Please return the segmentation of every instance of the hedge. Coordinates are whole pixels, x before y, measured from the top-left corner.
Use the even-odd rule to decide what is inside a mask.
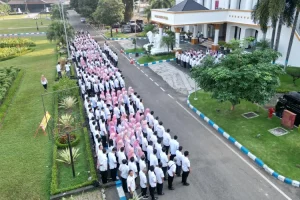
[[[59,140],[59,136],[55,139],[55,143],[58,149],[60,149],[67,148],[68,146],[68,144],[63,144],[58,141]],[[77,134],[72,134],[72,133],[69,135],[75,135],[75,139],[72,143],[71,141],[71,146],[73,147],[77,145],[78,144],[80,140],[80,136]]]
[[[28,49],[18,54],[15,54],[11,56],[7,57],[0,58],[0,62],[3,61],[15,58],[26,54],[34,51],[34,49],[30,48],[28,48]]]
[[[0,122],[4,119],[6,112],[12,101],[16,93],[19,88],[21,82],[25,73],[25,70],[23,69],[21,69],[18,73],[10,88],[9,89],[3,102],[0,106]]]

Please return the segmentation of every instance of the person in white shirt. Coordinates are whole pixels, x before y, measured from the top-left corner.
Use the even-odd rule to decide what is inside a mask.
[[[112,148],[112,151],[108,153],[109,165],[110,170],[111,174],[111,177],[113,181],[116,181],[117,171],[117,165],[116,154],[115,156],[116,152],[116,147]]]
[[[166,152],[165,146],[163,149],[162,147],[162,151],[160,155],[160,160],[162,164],[162,168],[164,175],[164,180],[167,180],[166,177],[167,174],[166,174],[168,167],[168,161],[169,161],[167,156],[165,152]]]
[[[150,154],[150,166],[154,166],[154,167],[158,166],[158,160],[156,156],[157,152],[156,148],[155,150],[154,148],[153,153]]]
[[[155,145],[155,149],[157,150],[157,154],[156,155],[159,163],[160,161],[160,154],[162,150],[161,140],[159,139],[158,139],[156,144]]]
[[[137,178],[137,174],[138,172],[136,163],[134,157],[131,157],[129,162],[128,163],[129,170],[132,170],[134,173],[134,178]]]
[[[182,156],[182,151],[183,147],[181,146],[180,145],[177,151],[176,149],[176,174],[179,178],[181,176],[181,172],[182,160],[183,154]]]
[[[135,178],[133,170],[129,170],[129,174],[127,178],[127,188],[130,195],[130,197],[131,199],[135,197],[136,196],[135,194],[136,186],[135,182]]]
[[[62,78],[61,69],[60,62],[58,62],[56,66],[57,74],[58,74],[58,78]]]
[[[48,82],[45,76],[43,74],[41,77],[41,83],[44,88],[45,91],[47,91],[47,84]]]
[[[127,164],[127,160],[125,158],[123,161],[122,159],[122,163],[119,167],[119,171],[122,183],[122,186],[125,193],[128,193],[127,184],[127,180],[128,176],[129,168]]]
[[[173,183],[174,178],[176,170],[176,165],[174,161],[173,162],[173,158],[170,157],[170,161],[168,163],[168,188],[170,190],[174,190]]]
[[[145,155],[142,155],[139,161],[139,167],[140,171],[145,170],[147,169],[145,159]]]
[[[117,154],[118,158],[118,164],[121,165],[123,160],[125,159],[126,161],[126,157],[124,151],[124,147],[121,147]]]
[[[147,145],[148,147],[147,135],[148,134],[144,133],[142,139],[142,150],[144,153],[145,157],[147,157]]]
[[[151,200],[155,200],[158,199],[158,198],[154,196],[154,194],[157,184],[157,180],[156,176],[154,172],[154,166],[150,166],[148,173],[149,183],[149,190],[151,198]]]
[[[187,151],[184,152],[184,157],[182,159],[182,172],[183,170],[182,177],[182,181],[183,185],[188,186],[189,184],[188,182],[187,184],[187,179],[190,172],[191,171],[190,166],[190,162],[188,156],[189,158],[189,152]]]
[[[142,171],[141,169],[139,173],[140,183],[141,191],[142,195],[141,193],[143,199],[148,199],[147,192],[147,179],[146,174],[145,174],[147,170],[146,169],[145,167]]]
[[[98,156],[99,168],[100,172],[103,185],[104,184],[108,183],[107,182],[108,171],[107,170],[108,166],[106,165],[108,165],[107,160],[106,149],[102,149],[102,154],[100,154],[99,158]]]
[[[170,129],[168,129],[164,132],[163,137],[163,144],[166,150],[166,153],[168,156],[170,144],[171,138],[169,131],[170,133]]]
[[[157,168],[156,166],[154,171],[156,175],[157,181],[157,194],[160,195],[164,195],[163,190],[163,183],[164,177],[165,177],[163,172],[162,169],[162,163],[159,163],[158,167]]]
[[[147,149],[147,153],[148,167],[149,169],[150,163],[150,156],[153,152],[153,146],[151,145],[153,145],[152,141],[149,141],[148,144]]]
[[[107,147],[107,132],[105,122],[105,121],[102,117],[100,124],[100,133],[103,147]]]
[[[170,144],[170,155],[171,153],[170,159],[173,160],[173,159],[176,155],[176,151],[179,147],[179,144],[177,140],[179,138],[175,135],[173,139],[171,139]]]
[[[157,135],[158,139],[164,140],[163,139],[163,135],[165,131],[164,126],[163,128],[163,123],[164,122],[160,121],[158,126],[157,127]]]
[[[145,110],[144,109],[143,101],[144,100],[140,99],[139,106],[138,107],[141,113],[144,113]]]
[[[71,66],[68,61],[67,61],[65,65],[66,74],[69,78],[70,76],[70,66]]]

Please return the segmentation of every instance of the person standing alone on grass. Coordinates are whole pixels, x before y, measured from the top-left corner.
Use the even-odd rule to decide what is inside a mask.
[[[46,92],[47,90],[47,84],[48,82],[45,76],[43,74],[41,77],[41,83],[45,90]]]

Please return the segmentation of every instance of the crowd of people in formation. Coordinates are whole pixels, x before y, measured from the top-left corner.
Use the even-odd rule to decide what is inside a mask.
[[[77,65],[76,70],[85,108],[89,122],[90,132],[95,145],[95,152],[97,156],[97,166],[100,172],[103,185],[107,183],[109,174],[112,181],[121,180],[124,192],[128,193],[131,197],[141,193],[143,199],[149,199],[147,192],[149,188],[149,193],[152,200],[157,199],[155,192],[159,195],[164,195],[163,189],[164,183],[167,179],[167,186],[169,190],[174,190],[173,183],[175,176],[182,176],[182,185],[189,186],[187,180],[190,170],[189,152],[184,150],[182,146],[180,146],[176,135],[171,138],[170,129],[165,129],[163,123],[155,113],[144,106],[142,97],[131,87],[126,88],[125,82],[120,70],[117,68],[118,60],[117,54],[105,43],[102,47],[86,33],[79,33],[75,37],[70,46],[73,56],[73,60]],[[138,186],[141,189],[137,192]]]
[[[201,66],[202,62],[206,56],[211,56],[215,58],[215,62],[219,62],[225,55],[217,51],[208,50],[208,48],[206,51],[198,50],[199,51],[193,50],[180,52],[176,52],[176,54],[175,55],[177,64],[185,68],[192,68],[196,66]]]

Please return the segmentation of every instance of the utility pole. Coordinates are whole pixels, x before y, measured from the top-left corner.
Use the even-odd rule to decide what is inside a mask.
[[[66,27],[65,20],[64,12],[63,7],[62,0],[60,0],[61,7],[61,11],[63,20],[64,28],[66,40],[67,49],[68,55],[68,60],[70,57],[69,44],[68,39]]]

